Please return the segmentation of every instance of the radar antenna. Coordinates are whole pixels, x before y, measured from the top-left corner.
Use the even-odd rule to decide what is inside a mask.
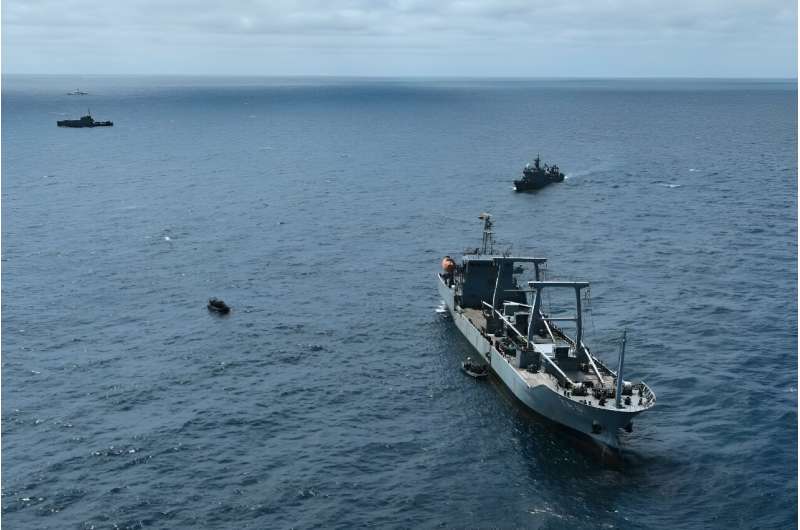
[[[484,212],[478,218],[484,221],[484,226],[482,243],[481,254],[485,255],[494,253],[493,244],[493,234],[492,229],[493,223],[491,219],[491,214]]]

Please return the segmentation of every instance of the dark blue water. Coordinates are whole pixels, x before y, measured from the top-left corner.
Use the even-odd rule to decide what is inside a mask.
[[[629,528],[790,528],[797,521],[797,116],[795,83],[774,81],[420,81],[4,77],[2,101],[2,519],[11,528],[350,528],[356,527]],[[438,313],[434,275],[442,255],[479,244],[481,211],[493,213],[501,247],[549,257],[551,277],[593,280],[587,343],[613,365],[622,328],[628,328],[627,376],[647,381],[659,396],[656,408],[640,417],[620,459],[608,459],[521,409],[496,383],[476,383],[458,370],[470,347]],[[535,195],[515,195],[510,182],[536,153],[560,165],[569,178]],[[57,129],[55,120],[79,117],[86,108],[113,129]],[[204,308],[209,296],[220,296],[235,308],[229,318],[216,318]],[[77,87],[92,93],[82,98],[63,95]]]

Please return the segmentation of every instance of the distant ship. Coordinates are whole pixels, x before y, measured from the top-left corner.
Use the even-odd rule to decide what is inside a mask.
[[[113,126],[113,121],[96,121],[91,117],[90,112],[87,111],[87,115],[83,116],[77,120],[61,120],[57,121],[57,126],[62,127],[82,128],[87,127],[92,127]]]
[[[536,190],[540,189],[551,183],[564,181],[565,176],[559,169],[557,165],[549,166],[545,163],[544,168],[540,166],[540,158],[537,154],[533,167],[528,163],[523,170],[523,178],[519,180],[514,180],[514,188],[516,192]]]
[[[88,93],[80,90],[81,89],[76,89],[75,91],[69,92],[68,91],[67,95],[77,95],[81,96],[84,95],[88,95]]]
[[[582,291],[589,286],[589,282],[545,281],[542,276],[545,258],[493,254],[492,217],[484,213],[480,217],[484,222],[483,247],[466,251],[460,264],[447,255],[442,262],[442,272],[437,275],[439,294],[458,329],[479,354],[481,360],[524,406],[546,418],[587,436],[605,447],[619,448],[618,430],[632,431],[632,418],[656,405],[656,396],[644,382],[633,383],[622,379],[625,345],[624,334],[616,373],[605,365],[583,343]],[[574,293],[576,308],[575,315],[549,315],[544,309],[542,292],[565,288]],[[517,277],[523,266],[532,266],[534,280],[520,284]],[[574,337],[569,336],[556,324],[563,321],[573,321],[576,329]]]

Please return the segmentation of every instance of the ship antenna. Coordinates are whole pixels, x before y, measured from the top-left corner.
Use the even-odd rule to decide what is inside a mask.
[[[481,254],[493,254],[493,235],[492,230],[493,223],[491,219],[491,215],[488,213],[483,213],[478,217],[484,221],[484,225]]]

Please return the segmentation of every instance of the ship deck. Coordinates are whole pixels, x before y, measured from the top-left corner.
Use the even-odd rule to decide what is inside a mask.
[[[461,308],[464,316],[479,330],[482,330],[486,328],[486,319],[481,310],[472,308]]]
[[[487,321],[482,310],[473,308],[461,308],[463,315],[480,331],[485,333],[487,326]],[[586,373],[578,369],[571,369],[559,365],[564,374],[574,382],[590,382],[596,385],[600,381],[595,373]],[[549,338],[544,338],[536,336],[533,340],[536,349],[545,355],[554,360],[553,347],[553,341]],[[528,383],[536,383],[536,374],[531,373],[523,369],[515,368]],[[613,377],[603,374],[603,384],[613,386],[614,382]],[[503,335],[487,334],[493,345],[496,339],[503,338]],[[510,360],[511,356],[503,355]]]

